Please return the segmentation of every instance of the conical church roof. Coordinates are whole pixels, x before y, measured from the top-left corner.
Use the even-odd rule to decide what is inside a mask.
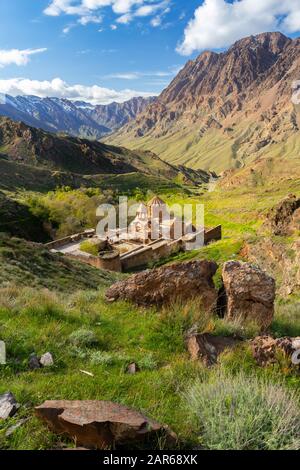
[[[160,197],[156,196],[154,197],[149,201],[147,205],[148,207],[157,206],[165,206],[166,204]]]

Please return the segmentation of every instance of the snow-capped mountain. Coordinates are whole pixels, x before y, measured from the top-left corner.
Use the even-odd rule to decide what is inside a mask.
[[[16,121],[22,121],[29,125],[43,129],[47,131],[65,133],[70,135],[94,139],[98,139],[120,127],[136,117],[138,113],[143,111],[146,107],[154,99],[134,98],[122,104],[114,103],[107,105],[93,106],[92,104],[81,101],[75,102],[66,99],[54,98],[41,98],[34,96],[20,96],[14,97],[2,94],[0,97],[0,115],[6,116]]]

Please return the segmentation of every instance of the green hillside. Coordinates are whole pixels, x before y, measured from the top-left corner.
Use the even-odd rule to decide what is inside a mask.
[[[158,138],[150,134],[144,137],[132,138],[132,134],[116,134],[108,138],[108,142],[112,142],[117,145],[123,145],[135,151],[146,150],[150,149],[166,161],[174,165],[185,165],[197,169],[201,168],[205,170],[215,171],[219,174],[224,171],[231,169],[238,170],[245,166],[249,166],[259,159],[278,158],[286,160],[293,166],[294,162],[299,167],[300,138],[298,134],[287,135],[284,142],[273,143],[258,150],[254,147],[256,142],[251,140],[251,130],[257,125],[250,122],[243,121],[235,125],[233,130],[225,133],[224,129],[209,129],[202,136],[198,127],[189,126],[173,134],[167,134]],[[300,173],[299,168],[296,170]]]
[[[22,286],[26,286],[38,289],[47,289],[68,292],[84,289],[97,289],[101,287],[109,285],[113,282],[118,279],[118,275],[113,274],[96,269],[85,264],[74,261],[57,254],[52,253],[42,245],[6,235],[2,233],[0,236],[0,286],[4,288],[8,287],[12,284]]]
[[[2,235],[0,239],[0,333],[7,345],[8,359],[7,365],[0,369],[0,393],[11,390],[22,406],[16,417],[0,423],[0,449],[49,449],[74,446],[68,439],[51,433],[35,418],[33,407],[48,399],[89,399],[110,400],[135,407],[154,419],[167,424],[179,435],[179,448],[187,450],[199,445],[205,449],[220,448],[262,449],[299,448],[300,430],[281,420],[286,408],[292,406],[296,417],[299,413],[299,376],[283,362],[264,368],[257,367],[245,344],[236,352],[222,355],[217,366],[210,369],[204,367],[200,361],[191,361],[185,347],[185,333],[197,324],[198,331],[209,331],[214,334],[252,336],[253,331],[217,318],[207,318],[196,301],[184,306],[176,305],[162,311],[151,308],[139,308],[125,302],[107,303],[103,290],[120,276],[106,273],[49,252],[39,245]],[[206,225],[223,224],[223,240],[196,251],[183,254],[163,262],[179,262],[190,259],[215,259],[220,265],[216,280],[218,284],[222,263],[230,259],[245,259],[242,249],[246,243],[255,243],[259,241],[258,235],[269,209],[291,191],[300,196],[300,186],[292,180],[279,188],[264,187],[232,190],[220,188],[200,196],[187,197],[180,193],[167,196],[168,203],[201,202],[206,204]],[[275,318],[270,331],[275,337],[300,335],[300,296],[295,292],[287,298],[277,297]],[[215,434],[228,414],[215,392],[220,388],[231,397],[233,386],[237,403],[243,402],[238,429],[245,437],[238,443],[232,429],[225,435]],[[39,355],[49,351],[54,355],[54,367],[29,371],[27,364],[29,355],[34,352]],[[210,419],[200,423],[194,413],[194,402],[190,399],[196,383],[201,397],[207,396],[202,405],[201,411],[210,410]],[[274,394],[281,397],[269,416],[265,412],[265,397],[274,398]],[[125,374],[126,366],[132,361],[137,362],[141,371],[135,375]],[[248,427],[246,423],[258,421],[267,429],[267,437],[256,428]],[[21,418],[27,419],[25,423],[8,436],[6,431]],[[278,265],[275,274],[279,286],[282,281],[282,269]],[[290,249],[293,238],[284,241],[292,260],[293,253]],[[283,243],[282,237],[273,237],[273,244]],[[253,395],[258,406],[253,408]],[[84,374],[82,370],[89,372],[93,376]]]

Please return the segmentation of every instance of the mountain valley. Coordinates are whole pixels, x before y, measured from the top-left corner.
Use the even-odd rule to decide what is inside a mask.
[[[300,110],[299,105],[293,103],[292,98],[295,91],[291,86],[300,78],[300,39],[292,40],[280,33],[265,33],[239,40],[224,53],[204,52],[196,59],[188,62],[172,82],[153,103],[148,106],[144,112],[116,133],[108,137],[106,141],[126,146],[133,149],[150,149],[167,161],[177,164],[184,164],[194,168],[201,168],[213,170],[220,174],[225,170],[231,170],[240,177],[240,181],[244,180],[244,168],[259,168],[273,165],[275,178],[280,175],[282,164],[300,176],[299,161],[299,140]]]

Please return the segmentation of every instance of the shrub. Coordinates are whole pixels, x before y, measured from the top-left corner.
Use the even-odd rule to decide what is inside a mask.
[[[211,374],[208,381],[202,382],[199,378],[187,392],[185,396],[190,412],[196,419],[199,424],[199,430],[201,434],[200,443],[205,449],[226,450],[285,450],[300,449],[300,419],[299,396],[296,392],[290,392],[283,385],[270,383],[253,377],[248,377],[241,373],[234,376],[220,370]]]
[[[82,349],[76,346],[73,346],[70,351],[70,353],[71,357],[76,358],[81,360],[85,360],[88,359],[89,355],[89,353],[86,349]]]
[[[93,351],[90,356],[90,360],[93,365],[113,365],[115,362],[115,358],[113,354],[107,352],[101,351]]]
[[[243,339],[250,339],[259,335],[262,328],[254,321],[248,321],[243,318],[238,318],[230,320],[225,318],[215,318],[213,321],[214,327],[213,334],[219,336],[230,336],[239,337]]]
[[[185,303],[179,302],[175,303],[169,307],[164,308],[161,317],[162,321],[166,323],[170,327],[177,325],[183,334],[190,332],[191,329],[197,332],[201,333],[211,329],[211,321],[213,317],[212,314],[204,310],[203,307],[201,298],[195,298]]]
[[[81,348],[86,347],[90,347],[94,346],[98,344],[98,340],[94,332],[89,330],[85,329],[82,328],[73,332],[69,337],[70,342],[75,346]]]
[[[147,354],[142,357],[142,358],[137,361],[138,365],[139,366],[141,370],[153,370],[157,368],[158,366],[157,362],[153,356],[152,352]]]

